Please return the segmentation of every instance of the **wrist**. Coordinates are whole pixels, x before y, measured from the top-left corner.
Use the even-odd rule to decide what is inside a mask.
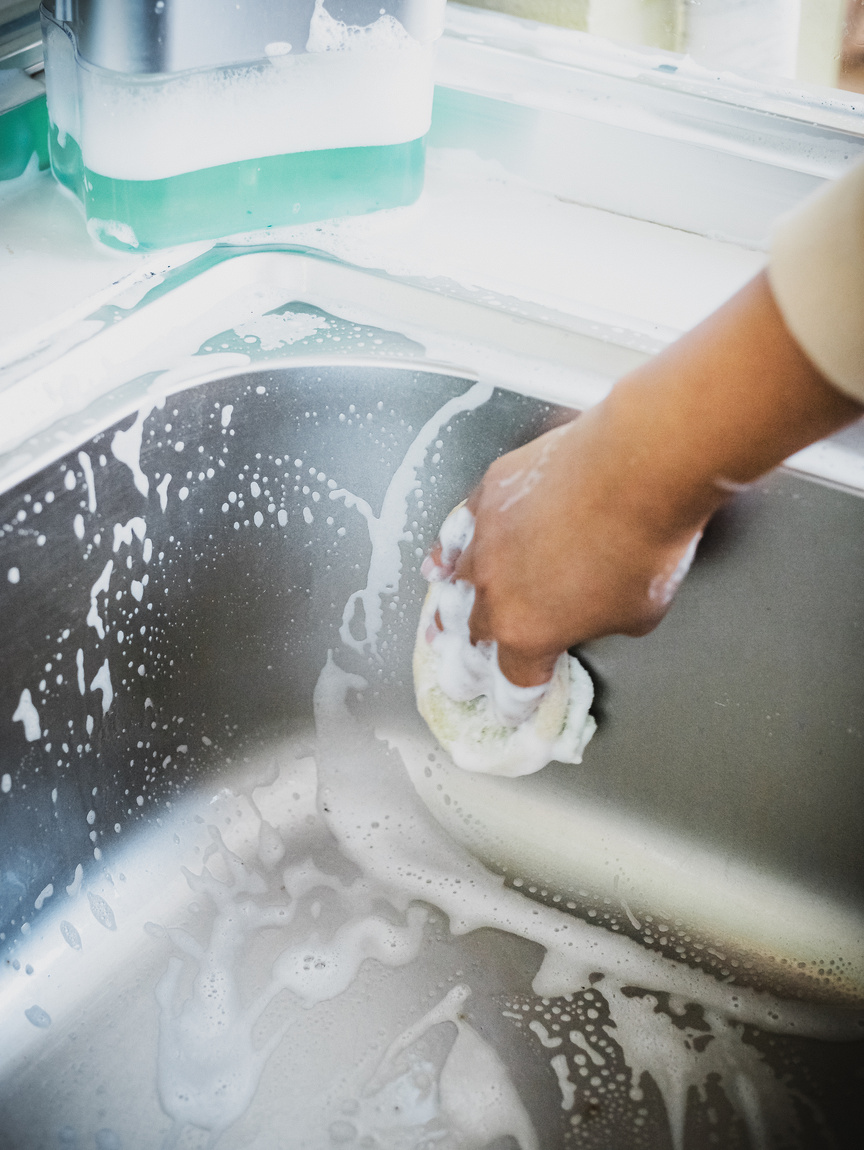
[[[703,527],[712,514],[730,498],[736,487],[717,475],[715,461],[694,445],[686,419],[662,389],[635,373],[621,381],[603,403],[585,417],[593,423],[599,487],[604,493],[604,502],[631,537],[662,548],[684,545]]]

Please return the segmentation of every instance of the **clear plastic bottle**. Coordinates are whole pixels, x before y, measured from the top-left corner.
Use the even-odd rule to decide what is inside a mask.
[[[316,0],[302,46],[281,39],[263,44],[260,58],[166,72],[120,71],[85,59],[74,25],[44,13],[51,163],[56,177],[82,201],[93,237],[115,248],[151,248],[284,224],[355,214],[412,203],[422,191],[426,134],[431,120],[433,53],[443,17],[443,0],[401,0],[396,8],[401,20],[381,7],[371,24],[349,23],[344,0],[339,20]],[[246,0],[247,8],[269,4],[269,0]],[[219,4],[215,2],[211,18],[217,21]]]

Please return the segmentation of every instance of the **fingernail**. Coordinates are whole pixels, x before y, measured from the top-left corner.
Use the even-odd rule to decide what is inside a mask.
[[[428,582],[442,582],[447,580],[453,575],[453,566],[438,564],[431,556],[427,556],[423,561],[420,568],[421,574]]]

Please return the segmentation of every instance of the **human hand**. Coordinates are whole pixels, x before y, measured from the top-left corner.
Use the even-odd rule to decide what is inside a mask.
[[[591,413],[553,430],[494,462],[466,503],[475,520],[473,534],[464,549],[452,544],[445,551],[438,542],[423,567],[427,578],[467,580],[476,588],[470,623],[471,641],[496,640],[500,670],[515,685],[532,686],[547,682],[562,651],[579,642],[612,633],[644,635],[661,621],[688,566],[700,534],[689,524],[674,524],[663,514],[647,514],[640,498],[633,499],[632,476],[619,458],[609,457],[604,420]]]

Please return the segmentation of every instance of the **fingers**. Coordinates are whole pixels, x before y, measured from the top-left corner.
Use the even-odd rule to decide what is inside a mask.
[[[519,687],[535,687],[547,683],[552,677],[559,655],[527,656],[520,651],[498,645],[498,664],[502,673],[510,682]]]
[[[437,538],[430,550],[424,558],[421,565],[421,575],[429,582],[443,581],[449,577],[452,571],[448,571],[443,561],[441,541]]]
[[[554,645],[539,651],[529,640],[535,636],[534,629],[528,626],[529,642],[524,633],[525,610],[518,612],[520,621],[518,627],[495,624],[495,614],[487,595],[477,589],[469,622],[470,638],[473,645],[483,641],[496,641],[499,668],[506,678],[515,685],[521,687],[539,686],[549,681],[561,652]]]
[[[474,517],[483,485],[481,481],[464,502],[453,509],[442,527],[439,535],[421,564],[421,573],[428,582],[438,582],[450,580],[456,577],[464,578],[457,570],[465,552],[470,548],[470,541],[473,535]]]

